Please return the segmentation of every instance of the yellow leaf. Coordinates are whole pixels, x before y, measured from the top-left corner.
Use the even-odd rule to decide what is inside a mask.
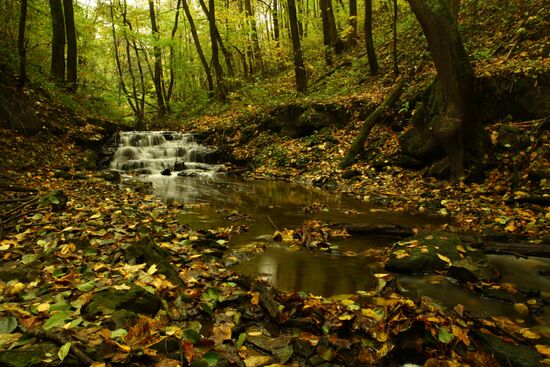
[[[548,345],[540,345],[540,344],[535,346],[538,352],[542,354],[546,357],[549,357],[550,359],[550,346]]]
[[[390,274],[387,273],[378,273],[373,275],[377,278],[384,278]]]
[[[514,303],[514,308],[519,314],[523,316],[527,316],[529,314],[529,310],[527,306],[523,303],[516,303],[515,305]]]
[[[262,334],[262,332],[258,331],[250,331],[252,332],[248,332],[247,335],[252,336],[261,336]]]
[[[158,269],[157,268],[156,264],[152,264],[154,265],[151,265],[147,271],[147,274],[152,275],[157,272]]]
[[[349,314],[345,314],[341,316],[338,318],[341,320],[351,320],[353,316]]]
[[[259,299],[260,295],[259,292],[251,292],[252,297],[251,302],[254,305],[258,305],[259,303]]]
[[[40,312],[45,312],[49,310],[50,306],[50,304],[46,303],[42,303],[37,306],[37,311]]]
[[[522,336],[528,339],[540,339],[541,337],[541,335],[527,328],[523,328],[519,330],[519,331]]]
[[[452,265],[452,261],[447,257],[438,253],[437,256],[442,260],[450,265],[451,263]]]
[[[457,251],[458,251],[462,253],[466,253],[466,252],[465,248],[461,245],[457,245],[456,247]]]

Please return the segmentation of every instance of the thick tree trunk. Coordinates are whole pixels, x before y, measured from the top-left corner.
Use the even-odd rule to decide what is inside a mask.
[[[296,83],[296,87],[298,92],[305,93],[307,89],[307,81],[300,41],[297,20],[295,0],[288,0],[288,5],[289,19],[293,49],[293,57],[295,73]]]
[[[475,93],[474,86],[475,78],[473,70],[461,40],[456,23],[447,4],[447,0],[407,0],[420,24],[426,36],[436,69],[439,82],[436,87],[441,89],[440,98],[435,99],[436,106],[432,107],[432,120],[430,129],[446,151],[449,161],[452,178],[456,180],[463,174],[465,151],[474,151],[479,141],[480,128],[475,115]]]
[[[77,42],[74,15],[73,0],[63,0],[64,13],[67,42],[67,79],[66,79],[69,91],[75,92],[77,88]]]
[[[375,50],[374,46],[372,28],[372,0],[365,0],[365,18],[364,22],[365,32],[365,40],[367,53],[371,75],[376,75],[378,72],[378,64]]]
[[[64,53],[65,45],[65,31],[63,11],[61,0],[49,0],[50,9],[52,21],[52,36],[51,69],[51,77],[58,83],[63,83],[65,78],[65,57]]]
[[[153,38],[154,46],[153,44],[154,60],[154,84],[157,100],[157,114],[160,119],[166,114],[166,108],[162,84],[163,84],[162,54],[160,44],[159,46],[160,39],[159,35],[159,31],[156,20],[156,17],[153,0],[149,0],[149,12],[151,23],[151,27]]]
[[[182,0],[182,6],[188,20],[191,32],[195,45],[198,54],[206,74],[209,93],[209,97],[212,97],[214,94],[214,83],[212,73],[205,56],[200,42],[196,28],[195,23],[186,0]]]
[[[19,20],[18,41],[19,65],[19,73],[18,88],[21,92],[25,84],[27,76],[26,69],[26,57],[27,43],[25,35],[27,16],[27,0],[21,0],[20,16]]]

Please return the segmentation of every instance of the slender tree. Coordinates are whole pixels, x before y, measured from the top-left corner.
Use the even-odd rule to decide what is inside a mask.
[[[211,97],[214,93],[214,83],[211,70],[209,66],[206,58],[202,49],[199,37],[196,28],[195,23],[186,0],[182,0],[182,6],[187,17],[194,43],[202,65],[204,69],[206,74],[209,93]]]
[[[398,62],[397,45],[397,31],[398,11],[398,7],[397,0],[393,0],[393,16],[392,27],[393,41],[392,45],[393,63],[393,70],[394,74],[399,74]]]
[[[335,19],[331,0],[319,0],[319,4],[321,9],[321,14],[323,34],[323,43],[325,47],[325,60],[328,65],[332,65],[332,51],[339,53],[343,50],[343,43],[339,38],[337,32]]]
[[[163,117],[165,114],[167,109],[165,103],[163,88],[163,78],[162,57],[162,53],[160,45],[160,39],[159,30],[157,24],[155,11],[154,4],[153,0],[148,0],[149,6],[149,12],[154,45],[153,44],[154,62],[154,84],[157,100],[157,113],[158,117]]]
[[[73,0],[63,0],[65,27],[67,42],[67,76],[66,80],[68,85],[68,89],[73,92],[77,90],[77,42],[75,22],[74,17]]]
[[[349,23],[352,29],[352,35],[351,39],[355,44],[357,37],[357,20],[358,16],[357,11],[357,0],[349,0]]]
[[[280,36],[278,13],[279,12],[278,7],[278,0],[273,0],[272,14],[273,30],[273,36],[278,46],[279,42]]]
[[[376,75],[378,72],[378,64],[375,50],[374,46],[372,28],[372,0],[365,0],[365,17],[364,21],[365,35],[365,40],[367,53],[369,64],[370,71],[371,75]]]
[[[28,5],[27,0],[21,0],[20,16],[19,20],[18,39],[19,66],[19,72],[18,89],[22,90],[25,84],[27,76],[26,69],[26,54],[28,41],[25,36],[27,17],[27,9]]]
[[[250,55],[249,60],[250,73],[254,73],[255,65],[259,65],[261,68],[261,56],[256,23],[255,16],[250,0],[244,0],[244,5],[246,18],[249,31],[249,51]]]
[[[221,65],[219,61],[218,42],[217,35],[219,36],[217,30],[215,12],[215,0],[209,0],[209,4],[205,11],[208,18],[210,35],[211,43],[212,61],[215,73],[216,81],[216,86],[215,95],[218,100],[224,101],[226,97],[226,93],[224,81],[223,71]]]
[[[293,57],[295,73],[296,83],[296,87],[298,92],[305,93],[307,89],[307,81],[300,41],[297,19],[295,0],[288,0],[288,8],[290,28],[292,42],[293,48]]]
[[[52,35],[51,58],[51,77],[58,83],[63,83],[65,79],[65,31],[63,9],[61,0],[49,0],[50,9],[52,21]]]

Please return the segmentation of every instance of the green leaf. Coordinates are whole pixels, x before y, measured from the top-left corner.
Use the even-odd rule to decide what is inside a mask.
[[[453,333],[445,326],[443,326],[439,328],[438,339],[441,342],[446,344],[453,340],[455,337]]]
[[[45,330],[49,330],[56,327],[60,327],[64,325],[67,319],[71,318],[70,317],[68,313],[61,311],[54,314],[44,323],[43,328]]]
[[[208,361],[207,361],[203,359],[195,359],[190,365],[190,367],[209,367]]]
[[[39,259],[39,256],[35,254],[27,254],[22,256],[21,261],[24,265],[27,265]]]
[[[221,301],[224,299],[223,298],[219,290],[215,288],[209,287],[206,291],[202,293],[201,297],[201,301],[202,300],[206,302],[210,302],[212,301],[216,303]]]
[[[95,281],[91,281],[84,283],[82,283],[76,286],[78,290],[82,291],[83,292],[88,292],[92,290],[95,286]]]
[[[60,348],[58,352],[58,356],[61,361],[63,361],[68,354],[70,350],[71,346],[71,343],[69,342],[67,343],[66,343]]]
[[[185,340],[192,342],[193,344],[197,343],[200,339],[200,334],[194,329],[188,328],[183,331],[184,336],[183,334]]]
[[[58,268],[53,271],[52,275],[54,278],[58,278],[67,274],[67,269],[63,267],[59,268]]]
[[[237,347],[235,348],[240,348],[244,343],[246,340],[247,334],[243,332],[243,333],[240,334],[237,341],[235,345]]]
[[[17,319],[12,316],[8,316],[1,319],[0,320],[0,334],[8,334],[12,332],[17,328],[18,324]]]
[[[219,354],[213,351],[212,351],[205,353],[203,356],[203,360],[205,360],[208,362],[208,366],[210,366],[211,367],[216,365],[219,359]]]
[[[127,335],[128,334],[127,330],[120,328],[122,329],[117,329],[111,332],[111,338],[114,339],[118,337],[123,337]]]

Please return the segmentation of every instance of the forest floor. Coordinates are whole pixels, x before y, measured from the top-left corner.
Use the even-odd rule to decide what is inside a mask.
[[[484,281],[460,283],[467,288],[486,288],[506,292],[517,313],[508,317],[472,317],[459,304],[451,310],[428,298],[403,295],[391,272],[376,275],[380,284],[374,292],[329,298],[277,290],[264,281],[249,279],[226,269],[224,259],[231,254],[230,242],[236,228],[194,229],[181,222],[179,206],[167,205],[144,188],[122,186],[115,176],[95,169],[95,159],[86,149],[98,144],[106,131],[100,125],[50,104],[47,97],[35,96],[45,128],[33,137],[2,129],[0,133],[0,257],[0,364],[8,366],[73,365],[197,366],[360,365],[398,366],[407,363],[430,366],[550,365],[550,329],[537,321],[543,306],[548,305],[548,290],[529,295],[518,285]],[[399,148],[398,133],[389,122],[376,126],[367,141],[365,155],[346,171],[337,167],[362,121],[357,115],[345,127],[328,127],[302,138],[291,138],[261,130],[245,139],[238,127],[251,116],[262,111],[263,105],[236,105],[221,115],[205,116],[189,125],[196,131],[208,132],[236,161],[247,162],[249,177],[294,180],[346,193],[368,202],[381,203],[395,211],[433,213],[453,219],[442,229],[449,233],[491,234],[541,247],[548,246],[550,212],[547,202],[550,140],[542,119],[530,120],[501,119],[485,126],[492,145],[484,158],[485,176],[476,182],[466,181],[454,184],[393,165],[390,159]],[[529,57],[538,53],[542,42],[516,42],[530,32],[529,22],[545,22],[535,10],[525,21],[507,24],[513,30],[496,41],[491,36],[478,42],[495,43],[489,63],[481,53],[475,63],[478,76],[490,74],[547,76],[547,58]],[[383,78],[366,90],[330,99],[346,107],[358,100],[379,104],[393,81]],[[303,225],[300,230],[312,237],[337,235],[330,228]],[[445,267],[437,271],[447,276],[449,257],[438,254]],[[338,89],[337,81],[346,79],[336,73],[327,88]],[[456,248],[468,252],[466,243]],[[425,66],[423,74],[430,75],[430,67]],[[405,241],[410,250],[417,244]],[[394,114],[403,113],[403,103]],[[420,76],[416,80],[419,86],[425,78]]]

